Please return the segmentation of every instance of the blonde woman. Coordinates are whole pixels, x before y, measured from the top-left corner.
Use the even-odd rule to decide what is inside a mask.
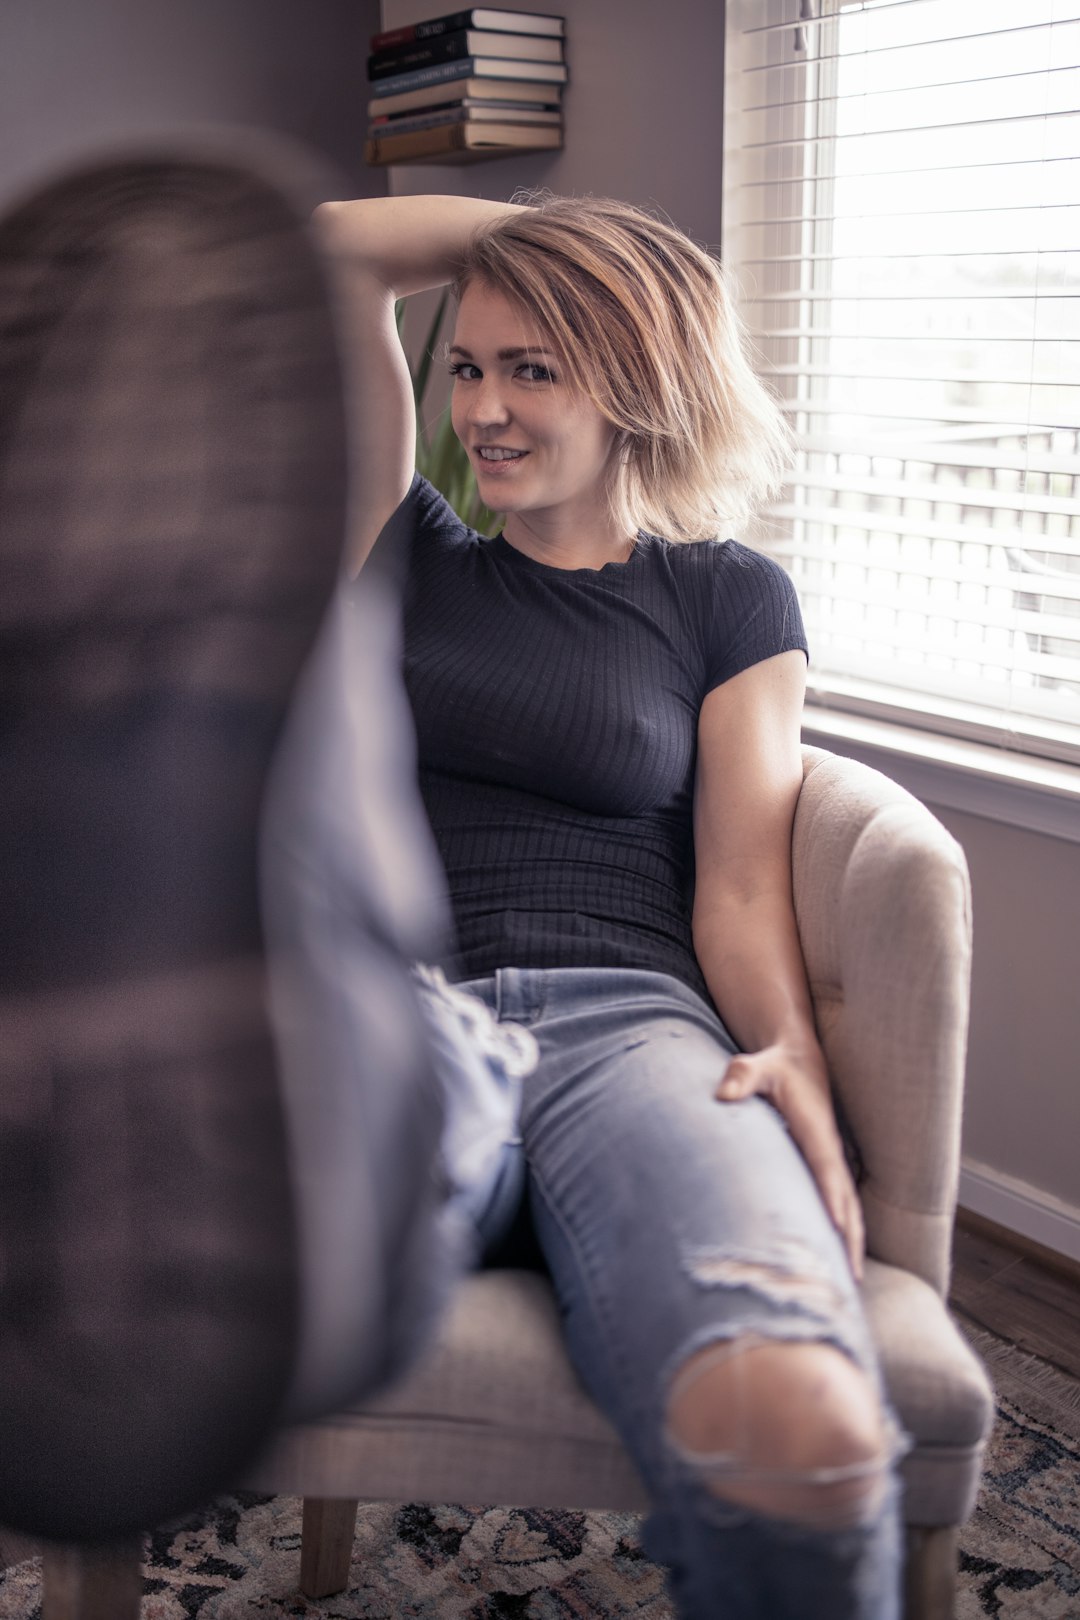
[[[887,1619],[897,1612],[896,1427],[885,1407],[857,1296],[864,1236],[810,1007],[791,900],[790,831],[801,780],[799,737],[807,652],[794,589],[777,565],[726,536],[778,480],[788,452],[785,428],[748,366],[718,266],[679,231],[625,204],[545,198],[524,207],[432,196],[324,205],[316,222],[337,270],[348,351],[354,502],[350,518],[351,568],[358,569],[393,512],[409,517],[413,533],[405,602],[405,677],[418,734],[421,790],[448,877],[459,948],[449,974],[500,1020],[526,1026],[539,1042],[540,1064],[525,1080],[522,1119],[529,1216],[556,1288],[577,1369],[634,1454],[655,1502],[646,1545],[668,1567],[680,1615]],[[487,504],[505,516],[497,538],[479,538],[413,470],[413,404],[393,316],[395,298],[452,281],[457,291],[451,414]]]

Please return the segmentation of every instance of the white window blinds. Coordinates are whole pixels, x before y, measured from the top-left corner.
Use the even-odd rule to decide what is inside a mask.
[[[766,377],[785,402],[801,446],[792,480],[757,539],[789,566],[798,584],[811,639],[812,691],[821,701],[1062,758],[1080,760],[1080,0],[728,0],[724,245]]]

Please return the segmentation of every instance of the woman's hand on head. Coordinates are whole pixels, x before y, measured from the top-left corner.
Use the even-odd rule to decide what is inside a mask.
[[[819,1049],[800,1052],[778,1044],[754,1052],[737,1054],[729,1064],[714,1094],[722,1103],[736,1102],[755,1095],[769,1100],[781,1114],[815,1179],[827,1211],[842,1238],[856,1279],[862,1280],[865,1236],[862,1212],[855,1184],[847,1164],[832,1104],[824,1059]]]

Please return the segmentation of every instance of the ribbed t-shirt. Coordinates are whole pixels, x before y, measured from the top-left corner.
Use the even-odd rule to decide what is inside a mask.
[[[445,868],[457,932],[458,954],[448,969],[458,980],[491,974],[500,967],[627,967],[666,972],[707,995],[692,947],[688,891],[692,862],[692,799],[699,711],[707,692],[758,661],[807,644],[791,579],[774,561],[731,540],[676,544],[641,534],[629,561],[567,571],[530,559],[500,537],[487,539],[468,528],[429,483],[417,476],[400,515],[411,518],[412,543],[404,597],[404,676],[417,730],[421,792]]]

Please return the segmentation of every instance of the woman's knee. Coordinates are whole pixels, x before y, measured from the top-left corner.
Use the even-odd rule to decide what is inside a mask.
[[[686,1462],[696,1467],[709,1490],[722,1500],[772,1516],[822,1528],[836,1529],[872,1520],[883,1503],[890,1463],[887,1421],[870,1380],[850,1358],[832,1345],[816,1342],[771,1341],[752,1338],[710,1346],[691,1357],[674,1380],[667,1413],[669,1436]]]

